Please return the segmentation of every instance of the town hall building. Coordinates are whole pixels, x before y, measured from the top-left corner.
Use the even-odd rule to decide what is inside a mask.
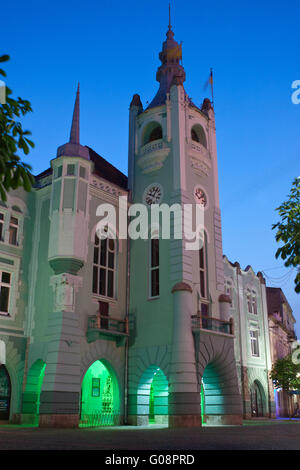
[[[56,157],[51,160],[49,168],[37,176],[34,188],[28,193],[20,189],[11,191],[0,207],[0,421],[33,424],[46,427],[68,427],[130,424],[135,425],[160,424],[172,427],[231,424],[241,425],[243,418],[275,416],[273,387],[269,377],[271,359],[265,279],[262,274],[231,262],[223,255],[214,109],[207,97],[200,106],[193,103],[184,88],[185,71],[181,63],[181,50],[170,25],[159,58],[161,62],[156,77],[160,89],[145,109],[138,94],[134,95],[130,105],[129,130],[128,178],[88,146],[80,144],[79,125],[80,94],[78,86],[69,141],[58,147]],[[149,212],[152,204],[201,204],[204,214],[204,242],[199,250],[185,250],[185,239],[162,239],[159,228],[156,236],[128,240],[109,233],[107,239],[100,239],[97,234],[99,204],[111,204],[118,214],[121,196],[129,198],[125,211],[135,204],[144,204]]]

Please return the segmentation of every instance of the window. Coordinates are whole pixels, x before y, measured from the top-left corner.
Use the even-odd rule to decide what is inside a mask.
[[[252,356],[258,357],[259,356],[259,352],[258,335],[258,330],[250,330],[250,334],[251,350]]]
[[[94,378],[93,376],[92,381],[92,397],[100,397],[100,378]]]
[[[67,176],[75,176],[75,164],[68,164],[67,167]]]
[[[80,165],[79,174],[80,177],[85,179],[86,177],[86,168],[81,166]]]
[[[116,240],[109,238],[100,240],[96,234],[95,236],[94,254],[93,267],[93,288],[92,286],[93,293],[107,297],[113,298],[115,294],[114,289],[115,276],[116,264]]]
[[[146,126],[146,128],[143,133],[143,137],[142,139],[143,145],[145,145],[153,141],[159,140],[163,137],[162,133],[162,129],[161,125],[157,122],[153,121]]]
[[[257,302],[256,293],[253,289],[251,292],[248,288],[247,293],[247,303],[248,313],[254,314],[257,315]]]
[[[3,241],[4,239],[4,214],[2,213],[0,213],[0,241]]]
[[[9,231],[9,244],[15,245],[19,244],[17,243],[18,241],[18,219],[15,217],[11,216],[10,220]]]
[[[227,280],[225,284],[225,294],[230,296],[229,297],[231,298],[230,306],[233,307],[233,289],[231,281]]]
[[[203,298],[207,298],[206,277],[206,243],[204,242],[202,247],[200,248],[199,253],[199,261],[200,281],[200,297]]]
[[[60,178],[62,175],[62,168],[63,168],[61,164],[60,166],[56,167],[55,170],[55,179]]]
[[[203,128],[200,124],[196,124],[191,130],[191,140],[201,144],[202,145],[206,148],[207,148],[207,142],[205,132]]]
[[[150,265],[150,295],[151,297],[155,297],[159,296],[159,240],[158,238],[154,238],[149,242],[151,242]]]
[[[151,132],[149,138],[149,142],[151,142],[157,140],[162,139],[162,130],[161,126],[156,126]]]
[[[0,270],[0,280],[1,278],[0,285],[0,315],[9,315],[9,303],[11,284],[11,274],[7,272],[2,271],[2,273]]]

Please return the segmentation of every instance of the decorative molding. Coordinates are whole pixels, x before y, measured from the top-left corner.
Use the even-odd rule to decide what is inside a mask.
[[[138,165],[142,170],[143,175],[151,172],[156,171],[163,167],[164,162],[169,154],[170,152],[170,147],[167,147],[164,143],[162,139],[158,141],[154,141],[147,144],[143,146],[140,150],[139,157],[137,161]]]
[[[208,150],[203,146],[199,143],[191,142],[188,147],[188,154],[190,158],[191,165],[196,174],[200,176],[208,176],[211,168],[211,162]]]
[[[91,175],[90,181],[90,185],[116,197],[121,196],[127,195],[127,191],[118,189],[118,186],[115,186],[105,180],[100,179],[95,177],[96,176]]]
[[[54,311],[61,311],[74,312],[75,306],[75,293],[78,292],[79,288],[82,287],[82,278],[80,277],[65,273],[61,274],[55,275],[50,278],[50,283],[53,288],[54,292]]]

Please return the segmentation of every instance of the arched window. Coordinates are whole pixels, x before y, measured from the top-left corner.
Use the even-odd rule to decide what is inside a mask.
[[[201,144],[202,145],[206,148],[207,148],[207,142],[205,132],[203,128],[200,124],[197,124],[193,126],[191,130],[191,139],[196,142]]]
[[[254,314],[257,315],[257,304],[256,291],[254,290],[247,289],[247,303],[248,313]]]
[[[158,238],[154,238],[150,240],[150,297],[155,297],[159,296],[159,244],[159,240]]]
[[[115,288],[116,266],[116,240],[112,238],[108,238],[100,240],[96,233],[95,235],[93,269],[93,293],[111,298],[115,298]]]
[[[162,133],[162,129],[161,125],[157,122],[153,121],[154,122],[149,123],[146,127],[143,134],[143,145],[145,145],[151,142],[162,139],[163,135]]]

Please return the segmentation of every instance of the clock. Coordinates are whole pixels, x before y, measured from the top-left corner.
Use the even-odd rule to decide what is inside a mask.
[[[196,186],[194,190],[194,198],[197,203],[204,207],[207,205],[207,199],[206,195],[202,189],[198,186]]]
[[[147,187],[144,192],[143,199],[144,203],[149,206],[153,204],[158,204],[161,202],[163,195],[163,190],[162,186],[158,183],[153,183]]]

